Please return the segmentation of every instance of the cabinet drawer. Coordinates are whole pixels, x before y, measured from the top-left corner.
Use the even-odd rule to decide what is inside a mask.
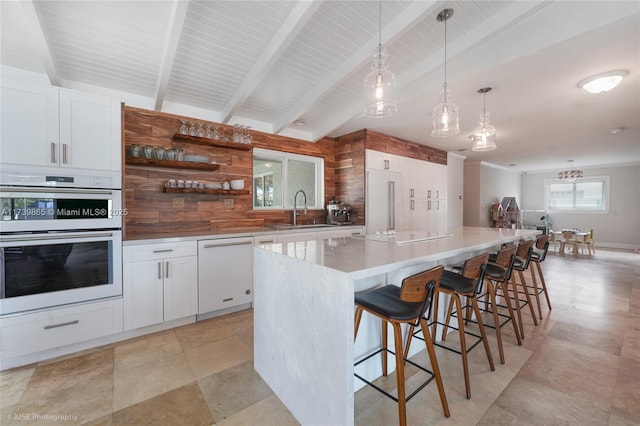
[[[161,259],[172,257],[195,256],[197,255],[197,241],[191,241],[189,242],[163,243],[132,246],[125,246],[123,249],[123,262],[127,263],[130,262]]]
[[[118,333],[123,331],[122,312],[122,299],[112,300],[86,304],[23,315],[2,319],[2,326],[0,332],[0,346],[2,350],[2,358],[6,359],[50,349]]]

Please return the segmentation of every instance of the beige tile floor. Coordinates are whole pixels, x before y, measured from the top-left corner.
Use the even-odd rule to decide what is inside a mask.
[[[563,256],[551,254],[543,264],[553,308],[550,313],[543,304],[544,320],[535,328],[528,312],[524,312],[526,337],[522,346],[517,346],[509,326],[503,328],[506,364],[500,365],[493,331],[489,331],[496,370],[491,372],[481,345],[470,353],[472,399],[465,399],[461,363],[458,355],[439,349],[438,357],[451,412],[451,418],[444,418],[434,384],[429,385],[407,404],[409,425],[451,424],[456,425],[640,425],[640,255],[634,252],[599,249],[595,256]],[[252,368],[252,314],[249,310],[102,347],[64,357],[0,373],[0,425],[55,424],[135,425],[142,424],[169,425],[292,425],[298,423]],[[356,394],[356,425],[392,425],[397,423],[396,404],[368,387]],[[422,377],[409,367],[409,387]],[[395,378],[390,376],[379,381],[393,389]],[[426,362],[423,350],[415,358]]]

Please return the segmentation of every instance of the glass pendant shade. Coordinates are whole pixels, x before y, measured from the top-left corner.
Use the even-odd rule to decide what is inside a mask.
[[[474,140],[474,144],[471,151],[488,151],[497,149],[497,145],[495,144],[496,130],[494,126],[489,123],[489,113],[485,113],[481,115],[481,120],[479,126],[477,126],[473,133],[472,137]]]
[[[380,118],[387,117],[397,112],[396,89],[396,78],[394,73],[389,70],[386,62],[387,52],[379,46],[373,58],[372,65],[372,70],[366,77],[364,81],[365,107],[363,113],[367,116]]]
[[[460,133],[459,122],[459,110],[457,104],[450,101],[450,93],[445,84],[445,86],[441,94],[441,102],[433,108],[433,128],[431,134],[434,137],[447,137]]]
[[[457,104],[451,102],[451,98],[446,79],[447,71],[447,20],[453,16],[454,11],[450,8],[445,8],[438,14],[436,18],[438,22],[443,22],[445,27],[444,36],[444,79],[443,90],[441,93],[441,102],[434,107],[432,116],[433,118],[433,126],[431,134],[432,137],[446,137],[458,134],[460,133],[459,120],[459,110]]]

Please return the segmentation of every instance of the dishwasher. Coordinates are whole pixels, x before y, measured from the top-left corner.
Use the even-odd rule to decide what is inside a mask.
[[[198,240],[198,315],[201,315],[223,310],[230,313],[232,308],[237,308],[245,304],[249,307],[253,300],[253,237],[233,238]]]

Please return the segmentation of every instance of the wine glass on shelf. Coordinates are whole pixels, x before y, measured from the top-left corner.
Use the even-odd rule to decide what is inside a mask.
[[[189,133],[189,135],[194,136],[196,136],[197,132],[196,125],[195,127],[195,122],[190,122]]]
[[[251,128],[251,126],[245,126],[244,128],[243,143],[248,144],[250,144],[252,140],[252,137],[249,131]]]
[[[205,129],[206,129],[205,136],[210,139],[213,138],[213,133],[211,124],[206,124]]]
[[[205,131],[203,127],[203,123],[198,123],[198,129],[196,133],[196,136],[200,137],[204,137],[205,135]]]
[[[188,135],[189,133],[189,131],[186,124],[186,120],[180,120],[181,124],[179,131],[180,134],[184,135]]]

